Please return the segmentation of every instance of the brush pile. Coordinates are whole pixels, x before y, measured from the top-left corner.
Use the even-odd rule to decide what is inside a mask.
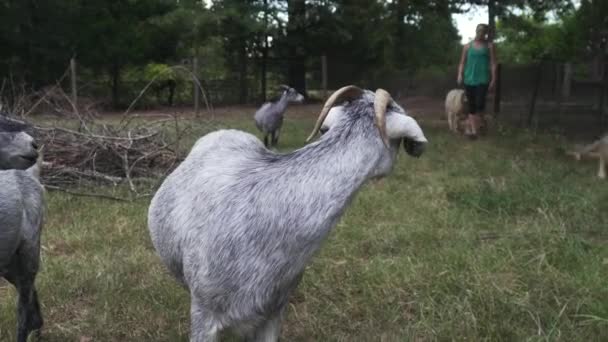
[[[176,166],[179,161],[179,138],[184,135],[184,129],[180,129],[177,118],[173,117],[151,120],[136,120],[132,117],[125,117],[116,124],[107,124],[93,119],[71,121],[80,127],[70,128],[41,125],[32,125],[20,120],[4,117],[3,120],[13,120],[15,124],[27,127],[26,131],[33,136],[42,148],[44,162],[41,175],[43,184],[49,189],[62,190],[85,186],[127,184],[132,194],[138,197],[148,195],[153,189],[153,185]]]
[[[113,185],[126,182],[134,193],[139,193],[133,180],[150,179],[161,177],[172,169],[178,158],[175,148],[179,134],[176,128],[169,130],[166,126],[173,123],[172,120],[159,120],[137,125],[110,125],[95,123],[81,126],[78,131],[65,128],[34,126],[34,136],[40,145],[44,145],[44,153],[43,180],[45,184],[59,187],[77,185],[88,185],[85,183],[105,183]],[[174,137],[167,136],[172,132],[176,132]]]

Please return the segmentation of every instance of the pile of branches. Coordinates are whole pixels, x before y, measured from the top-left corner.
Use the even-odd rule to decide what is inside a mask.
[[[181,134],[175,118],[170,118],[134,124],[132,122],[114,125],[81,121],[78,130],[59,127],[33,126],[34,137],[43,148],[44,159],[42,177],[43,184],[52,189],[65,189],[75,186],[107,184],[115,186],[122,183],[127,183],[132,193],[138,196],[147,195],[150,190],[149,184],[169,173],[179,160],[177,149]],[[147,189],[142,189],[137,184],[148,183]]]
[[[74,129],[52,125],[33,125],[24,121],[0,115],[5,125],[14,126],[14,130],[24,130],[34,137],[40,147],[43,159],[41,177],[41,181],[47,189],[65,191],[73,194],[108,198],[120,200],[131,200],[150,195],[159,183],[181,160],[179,149],[180,139],[188,128],[180,129],[177,117],[169,117],[153,120],[135,120],[125,117],[119,123],[111,125],[95,120],[70,121],[74,123],[79,123],[79,127]],[[123,191],[119,191],[122,195],[83,192],[79,189],[95,186],[105,185],[112,189],[121,184],[127,184],[130,194],[125,196]]]
[[[43,150],[42,182],[47,189],[64,191],[75,194],[125,200],[149,196],[167,174],[171,172],[181,160],[179,149],[180,140],[193,125],[187,125],[182,129],[176,116],[167,116],[153,120],[140,120],[129,112],[158,77],[154,77],[140,92],[124,113],[109,124],[104,122],[96,111],[101,103],[80,97],[78,103],[67,94],[60,85],[67,75],[69,68],[56,83],[36,92],[27,92],[24,86],[20,96],[13,96],[11,109],[3,105],[5,88],[10,88],[13,93],[20,93],[12,82],[3,81],[0,87],[0,114],[4,119],[8,116],[19,117],[15,123],[29,127],[26,131],[34,137]],[[127,184],[131,196],[127,197],[96,193],[83,193],[76,189],[89,186],[110,185],[115,187],[120,184]],[[43,112],[62,119],[62,125],[34,125],[27,123],[29,115],[35,112]],[[200,82],[196,79],[198,86],[213,120],[213,109],[208,102]],[[211,121],[203,124],[206,128],[210,128],[215,124]],[[72,128],[63,127],[65,123],[74,123]],[[189,71],[178,65],[172,69]]]

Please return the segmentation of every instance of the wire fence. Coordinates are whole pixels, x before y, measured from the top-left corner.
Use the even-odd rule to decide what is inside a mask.
[[[150,77],[138,79],[131,77],[116,84],[109,79],[87,72],[86,66],[77,66],[84,72],[68,71],[56,84],[64,91],[53,101],[58,102],[75,96],[79,105],[97,106],[101,109],[110,109],[118,103],[125,107],[141,109],[152,109],[169,106],[192,107],[206,110],[210,107],[247,104],[258,105],[265,99],[275,98],[279,94],[278,85],[287,83],[290,60],[278,58],[268,59],[265,66],[257,59],[250,59],[244,72],[234,72],[223,78],[207,77],[190,62],[176,66],[180,71],[172,77]],[[538,127],[556,127],[563,130],[578,130],[600,132],[608,128],[608,78],[606,65],[594,66],[592,62],[566,63],[546,60],[538,63],[526,65],[500,64],[498,90],[488,96],[488,107],[500,119],[510,123]],[[448,91],[456,87],[456,66],[425,70],[379,71],[363,69],[359,66],[343,63],[339,58],[309,57],[306,66],[306,86],[309,97],[321,100],[330,92],[347,84],[353,84],[372,89],[381,87],[387,89],[396,98],[425,97],[441,103]],[[53,111],[48,98],[36,109],[40,111]],[[37,96],[43,97],[48,88],[38,91]]]

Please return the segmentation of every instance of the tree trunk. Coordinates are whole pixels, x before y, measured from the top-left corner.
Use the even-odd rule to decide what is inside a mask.
[[[406,0],[398,0],[394,2],[395,6],[395,14],[394,18],[395,22],[395,34],[396,44],[394,44],[394,65],[398,66],[405,62],[404,50],[404,46],[408,46],[405,43],[405,31],[404,18],[406,11]]]
[[[494,39],[496,30],[496,25],[495,20],[497,12],[496,4],[496,0],[488,0],[488,24],[489,28],[488,35],[488,40],[491,41]]]
[[[264,21],[263,44],[262,54],[261,69],[261,102],[266,102],[267,78],[267,70],[268,48],[268,35],[267,31],[268,27],[268,0],[264,0],[263,5],[264,3]]]
[[[288,0],[288,12],[289,20],[287,29],[288,39],[288,52],[289,56],[288,79],[289,85],[294,88],[304,96],[307,97],[306,90],[306,81],[305,77],[306,71],[306,59],[304,53],[300,44],[306,40],[305,33],[302,28],[305,18],[305,0]]]
[[[536,76],[530,104],[527,122],[528,127],[532,124],[533,117],[535,113],[535,109],[538,93],[540,87],[542,76],[543,61],[542,60],[538,62],[538,63],[536,71]]]

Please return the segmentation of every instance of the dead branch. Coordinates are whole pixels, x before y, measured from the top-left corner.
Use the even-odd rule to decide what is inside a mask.
[[[45,185],[60,188],[83,185],[112,185],[126,184],[136,197],[153,189],[141,187],[138,180],[155,179],[170,172],[179,159],[177,146],[182,135],[176,118],[164,119],[137,124],[133,122],[128,126],[117,126],[90,121],[81,132],[66,128],[37,125],[33,127],[33,134],[38,141],[45,146],[45,161],[43,165],[42,180]]]

